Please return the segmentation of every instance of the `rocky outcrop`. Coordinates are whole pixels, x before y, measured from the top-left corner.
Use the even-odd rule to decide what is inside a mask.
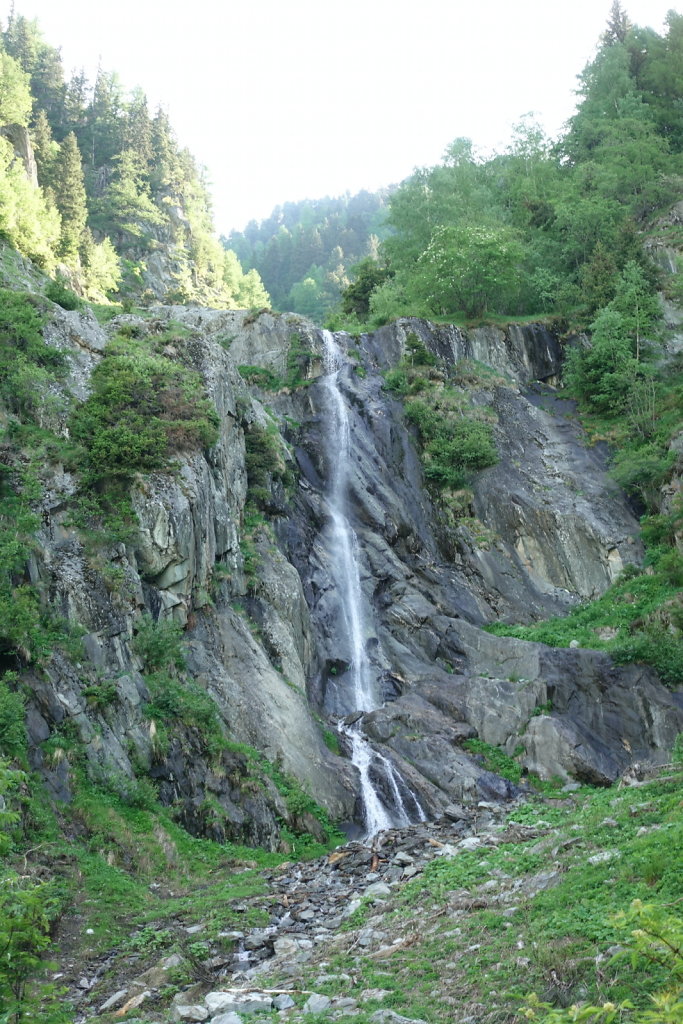
[[[38,551],[32,563],[32,579],[46,590],[53,608],[83,630],[84,660],[77,669],[61,657],[52,658],[43,675],[32,678],[34,763],[50,774],[39,744],[67,728],[77,734],[93,771],[133,781],[136,765],[143,765],[156,782],[163,800],[181,805],[179,815],[192,830],[268,845],[277,841],[280,820],[291,819],[282,798],[241,751],[228,747],[215,763],[195,729],[181,722],[170,723],[172,738],[168,750],[158,751],[147,705],[149,695],[133,641],[143,613],[162,620],[170,618],[186,628],[188,668],[197,685],[213,700],[228,744],[249,744],[292,775],[337,819],[350,818],[355,798],[351,766],[328,749],[304,695],[311,656],[310,626],[298,575],[265,538],[261,538],[264,595],[257,600],[264,632],[270,639],[269,655],[245,606],[234,602],[248,599],[240,545],[246,488],[243,423],[260,414],[221,345],[196,335],[188,340],[184,354],[202,372],[220,417],[220,438],[210,451],[182,456],[174,474],[154,474],[138,480],[131,493],[140,525],[128,544],[81,538],[66,512],[77,482],[59,466],[46,467]],[[79,400],[86,396],[89,374],[104,348],[105,336],[87,316],[58,312],[45,337],[69,354],[71,373],[64,387]],[[93,683],[104,679],[116,688],[106,709],[94,706],[88,696]],[[65,763],[52,791],[68,797],[68,767]],[[66,432],[66,423],[49,424]]]
[[[436,355],[450,366],[466,359],[484,364],[515,382],[527,382],[533,380],[553,381],[558,376],[561,359],[561,348],[558,338],[544,324],[508,325],[505,329],[494,327],[482,327],[466,330],[453,325],[434,324],[429,321],[417,318],[402,318],[376,331],[365,339],[367,349],[380,368],[385,369],[396,364],[404,353],[410,334],[415,335]]]
[[[10,124],[0,127],[0,136],[6,138],[12,147],[16,158],[20,161],[23,166],[26,177],[34,188],[38,188],[38,177],[36,160],[28,129],[20,124]]]
[[[352,818],[357,794],[356,769],[326,746],[319,719],[346,713],[341,694],[351,656],[324,534],[329,515],[324,489],[330,463],[322,440],[327,416],[325,389],[315,383],[322,370],[320,332],[297,317],[158,306],[147,320],[127,316],[112,325],[154,335],[180,321],[174,352],[200,372],[220,417],[220,439],[210,450],[182,455],[174,472],[138,478],[131,492],[140,527],[127,543],[82,537],[66,513],[78,481],[60,465],[45,466],[39,548],[29,567],[55,609],[84,630],[82,655],[77,663],[57,654],[42,671],[28,675],[33,759],[58,798],[69,798],[69,762],[44,757],[44,740],[77,733],[91,769],[130,785],[141,765],[191,831],[275,845],[279,820],[292,821],[291,812],[243,745],[253,748],[290,774],[338,820]],[[557,650],[490,635],[479,628],[497,619],[526,622],[563,611],[579,600],[602,592],[624,566],[640,559],[636,520],[605,472],[604,453],[585,447],[571,404],[559,400],[550,384],[559,370],[560,344],[542,325],[468,332],[407,319],[361,339],[363,374],[349,364],[341,378],[354,447],[349,473],[350,517],[358,541],[368,657],[387,704],[361,718],[367,740],[395,762],[430,816],[454,801],[511,800],[516,789],[486,769],[462,744],[475,737],[517,755],[529,771],[602,783],[611,782],[635,760],[664,760],[683,721],[679,706],[648,669],[615,667],[598,652]],[[493,411],[500,462],[476,477],[471,515],[455,524],[434,507],[423,485],[421,466],[399,402],[384,392],[379,370],[397,364],[411,331],[449,363],[465,358],[492,364],[498,375],[474,387],[472,399]],[[218,756],[210,754],[195,723],[164,722],[170,740],[160,747],[150,715],[148,684],[133,640],[145,615],[182,625],[189,680],[213,703],[226,744]],[[278,422],[282,455],[297,479],[289,494],[274,483],[270,524],[256,528],[250,538],[256,570],[244,572],[245,429]],[[72,372],[64,388],[82,401],[107,337],[91,317],[57,310],[45,338],[68,353]],[[309,386],[250,394],[236,367],[260,365],[282,379],[291,370],[291,350],[305,353],[298,370]],[[50,406],[50,427],[66,432],[58,401]],[[111,683],[107,705],[92,700],[93,686]]]

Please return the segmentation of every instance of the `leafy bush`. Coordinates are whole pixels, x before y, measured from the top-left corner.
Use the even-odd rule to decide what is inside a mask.
[[[0,864],[0,1003],[0,1019],[17,1024],[27,1017],[53,1022],[66,1019],[55,1010],[51,988],[47,985],[43,991],[43,1004],[39,1010],[31,990],[32,983],[45,969],[43,954],[50,944],[51,917],[54,911],[55,895],[52,883],[35,883],[23,868],[21,875],[5,861]],[[11,808],[17,792],[26,780],[23,772],[15,770],[5,761],[0,761],[0,855],[5,857],[12,848],[11,830],[20,822],[20,814]]]
[[[72,290],[68,286],[63,278],[59,277],[50,281],[46,288],[45,293],[46,297],[66,310],[71,311],[76,310],[81,308],[83,304],[77,294]]]
[[[257,386],[265,390],[277,391],[282,387],[282,382],[280,378],[270,370],[263,367],[248,365],[240,365],[238,368],[239,373],[247,383]]]
[[[0,399],[10,411],[23,418],[35,419],[42,409],[47,388],[54,379],[62,375],[65,365],[65,357],[61,352],[47,345],[41,334],[44,318],[37,309],[32,298],[26,294],[0,288]]]
[[[25,566],[33,547],[33,532],[37,527],[37,518],[31,510],[30,499],[38,482],[29,472],[12,471],[4,465],[0,470],[0,653],[19,654],[24,660],[39,659],[50,653],[55,644],[64,639],[63,631],[41,607],[37,591],[32,585],[24,580]]]
[[[478,419],[456,415],[434,401],[434,392],[428,392],[425,398],[415,399],[405,404],[406,419],[417,427],[422,440],[425,476],[439,488],[457,489],[463,487],[470,473],[497,463],[497,455],[490,426]]]
[[[657,904],[634,900],[629,909],[614,916],[615,926],[628,927],[630,931],[624,941],[625,947],[619,956],[629,958],[632,966],[645,970],[653,970],[659,975],[663,967],[668,973],[666,987],[652,995],[650,1008],[635,1009],[631,1000],[625,1000],[619,1004],[609,1001],[592,1005],[574,1005],[565,1009],[558,1009],[532,996],[525,1017],[543,1024],[569,1024],[576,1021],[585,1024],[609,1024],[626,1019],[633,1024],[683,1024],[683,928],[680,917],[669,913],[668,909]]]
[[[436,482],[440,486],[455,489],[465,486],[469,473],[493,465],[497,462],[497,455],[489,426],[481,421],[466,419],[439,430],[436,437],[425,446],[425,475],[428,480]]]
[[[92,394],[71,416],[71,435],[83,445],[86,455],[86,468],[91,479],[96,481],[112,476],[129,477],[137,471],[152,471],[166,468],[170,456],[175,452],[208,447],[216,442],[218,435],[218,418],[215,409],[204,395],[203,382],[198,374],[163,356],[153,354],[143,341],[119,338],[108,346],[104,357],[92,374]]]
[[[217,757],[225,747],[225,740],[216,705],[206,691],[195,680],[174,678],[169,672],[161,670],[146,676],[146,682],[150,692],[150,700],[146,708],[147,714],[154,720],[156,728],[155,740],[158,749],[163,749],[167,746],[169,729],[178,723],[197,730],[201,737],[201,748],[213,757]]]
[[[16,677],[14,673],[5,673],[0,680],[0,756],[11,758],[25,765],[27,753],[27,740],[25,722],[25,701],[21,694],[10,688],[10,684],[15,683]]]
[[[676,634],[671,634],[668,629],[659,627],[653,622],[633,635],[619,641],[610,652],[615,662],[621,664],[632,662],[646,663],[652,665],[665,685],[673,689],[678,689],[683,679],[683,636],[679,629]]]

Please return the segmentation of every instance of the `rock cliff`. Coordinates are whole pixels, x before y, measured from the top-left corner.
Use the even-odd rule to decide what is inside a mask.
[[[322,536],[329,513],[324,486],[329,473],[321,332],[299,317],[155,306],[150,320],[124,315],[107,327],[153,336],[179,324],[176,353],[201,373],[221,421],[218,442],[208,450],[179,457],[175,471],[138,477],[131,494],[139,526],[126,542],[87,537],[73,523],[68,507],[78,481],[59,463],[44,467],[40,533],[30,575],[57,611],[84,631],[79,660],[56,654],[41,670],[25,668],[32,761],[58,799],[70,799],[73,758],[46,754],[65,734],[76,738],[90,771],[121,787],[146,774],[192,832],[274,845],[282,822],[309,831],[319,826],[284,797],[266,763],[292,777],[337,820],[359,819],[357,772],[346,757],[328,748],[323,725],[346,711],[341,695],[351,655],[339,611],[338,586]],[[635,760],[664,761],[683,722],[681,703],[644,666],[614,667],[606,655],[584,650],[560,650],[489,635],[480,627],[497,619],[526,622],[553,614],[602,592],[624,567],[641,559],[637,521],[606,473],[605,452],[586,447],[570,403],[560,400],[552,386],[561,366],[559,340],[542,325],[471,331],[408,319],[358,340],[339,339],[351,355],[339,381],[348,409],[353,454],[349,474],[350,516],[358,542],[361,586],[366,607],[365,646],[386,703],[360,720],[369,743],[389,756],[430,815],[455,800],[509,799],[514,788],[482,766],[461,744],[472,737],[503,748],[540,776],[609,783]],[[497,371],[490,381],[472,385],[472,400],[492,410],[499,463],[475,476],[470,515],[446,522],[424,487],[421,464],[400,403],[383,390],[381,372],[399,362],[411,332],[447,364],[476,359]],[[212,704],[224,741],[219,752],[209,749],[199,720],[180,712],[161,722],[151,717],[149,681],[135,638],[146,618],[182,625],[186,672],[182,684]],[[89,315],[55,311],[45,338],[68,356],[70,373],[63,390],[78,401],[83,399],[108,338]],[[256,524],[244,517],[249,483],[245,440],[257,428],[275,439],[282,472],[271,473]],[[238,366],[267,370],[282,386],[267,392],[246,384]],[[113,697],[103,707],[90,697],[103,680],[113,685]],[[68,429],[54,402],[45,416],[64,435]]]

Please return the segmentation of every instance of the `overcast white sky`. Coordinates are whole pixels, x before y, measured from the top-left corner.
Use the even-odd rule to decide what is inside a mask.
[[[119,0],[107,4],[93,0],[16,0],[16,12],[38,20],[48,43],[61,48],[67,73],[84,66],[92,81],[99,61],[106,70],[118,72],[126,88],[143,87],[153,107],[161,103],[168,111],[179,138],[209,170],[218,231],[244,227],[250,218],[262,219],[283,202],[381,187],[404,179],[414,167],[434,164],[454,137],[469,136],[481,149],[504,148],[513,122],[533,110],[552,135],[573,112],[576,76],[593,55],[612,0],[344,0],[182,0]],[[660,30],[672,0],[621,0],[633,22]],[[2,0],[0,11],[5,26],[10,0]]]

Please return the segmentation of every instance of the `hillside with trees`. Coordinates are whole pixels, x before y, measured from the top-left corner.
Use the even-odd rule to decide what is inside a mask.
[[[1,37],[0,83],[0,142],[0,230],[8,242],[48,274],[58,271],[71,287],[93,299],[114,292],[141,300],[195,301],[214,306],[258,307],[269,302],[256,270],[244,273],[234,252],[226,251],[214,236],[210,195],[203,173],[188,150],[179,146],[166,112],[160,108],[153,114],[141,89],[126,92],[117,74],[99,70],[93,86],[81,71],[66,80],[59,50],[44,41],[37,23],[12,12]]]
[[[321,323],[331,309],[338,304],[341,292],[350,284],[350,269],[364,259],[377,257],[380,241],[388,235],[385,218],[390,190],[373,193],[362,191],[354,195],[286,203],[275,208],[269,217],[261,222],[251,221],[242,232],[233,232],[223,240],[225,246],[235,251],[243,266],[257,271],[270,295],[275,309],[297,312]]]
[[[345,295],[339,325],[347,315],[350,330],[365,322],[376,326],[404,314],[463,320],[500,315],[510,317],[557,314],[589,326],[597,312],[614,299],[624,272],[638,275],[642,288],[653,295],[658,283],[657,269],[642,247],[645,235],[665,236],[668,229],[655,222],[681,196],[683,165],[683,115],[680,102],[683,69],[683,16],[671,10],[664,35],[631,24],[617,1],[595,57],[579,77],[579,106],[563,137],[553,144],[530,114],[519,120],[507,152],[482,160],[469,139],[455,139],[440,165],[418,170],[390,195],[387,223],[392,232],[380,246],[378,264],[386,278],[371,285],[364,302],[354,301],[353,293]],[[357,290],[367,274],[377,272],[367,263],[353,285]]]

